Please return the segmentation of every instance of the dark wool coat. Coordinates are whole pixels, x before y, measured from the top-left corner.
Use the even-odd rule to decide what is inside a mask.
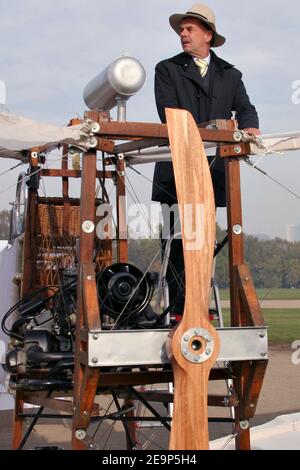
[[[242,80],[242,73],[232,65],[218,57],[211,50],[211,60],[206,78],[202,78],[192,57],[186,53],[182,53],[159,63],[156,67],[155,78],[155,95],[158,113],[162,122],[166,122],[165,113],[165,107],[189,110],[197,123],[218,119],[231,119],[233,110],[240,129],[249,128],[258,128],[259,124],[256,109],[251,103]],[[158,162],[155,167],[153,185],[152,199],[164,203],[172,204],[176,202],[176,192],[172,162]],[[224,162],[218,159],[212,170],[212,175],[217,206],[226,206]]]

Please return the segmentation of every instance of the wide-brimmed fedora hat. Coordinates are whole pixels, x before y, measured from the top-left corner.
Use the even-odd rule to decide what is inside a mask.
[[[195,4],[184,14],[174,14],[170,16],[169,20],[171,27],[175,30],[177,34],[180,34],[180,25],[182,20],[189,17],[197,19],[208,25],[213,32],[213,38],[211,44],[212,47],[217,47],[221,46],[225,43],[226,39],[221,35],[217,32],[216,27],[215,20],[215,16],[212,10],[207,6],[203,4]]]

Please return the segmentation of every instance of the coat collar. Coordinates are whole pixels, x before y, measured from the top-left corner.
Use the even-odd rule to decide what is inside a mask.
[[[169,59],[172,62],[182,66],[186,68],[191,65],[194,61],[192,56],[184,52],[183,52]],[[229,68],[233,68],[233,65],[220,58],[211,50],[210,52],[211,56],[211,61],[215,64],[217,68],[224,69]]]
[[[169,61],[181,66],[184,72],[184,76],[188,79],[194,81],[202,90],[206,95],[208,95],[207,91],[204,86],[203,81],[199,74],[199,73],[192,56],[184,52],[169,59]],[[232,69],[233,65],[227,62],[220,58],[212,51],[210,51],[211,55],[211,63],[215,66],[215,71],[213,79],[212,98],[217,95],[222,80],[223,74],[225,69]]]

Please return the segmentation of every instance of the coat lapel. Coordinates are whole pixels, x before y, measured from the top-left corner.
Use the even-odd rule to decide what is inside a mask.
[[[207,96],[207,91],[204,86],[203,80],[193,59],[184,65],[184,69],[185,73],[184,74],[185,78],[186,78],[195,82],[202,90]]]
[[[206,95],[207,93],[204,86],[203,80],[193,59],[192,56],[189,55],[185,53],[182,53],[172,58],[171,61],[176,63],[181,66],[181,67],[183,71],[183,75],[187,80],[191,80],[197,84],[203,91]]]
[[[211,78],[212,82],[210,98],[209,120],[211,120],[215,119],[217,109],[219,101],[220,95],[222,94],[223,88],[222,84],[223,80],[224,73],[222,69],[215,64],[211,64],[213,65],[212,76]]]
[[[211,59],[212,63],[211,78],[212,81],[209,96],[204,86],[203,80],[200,75],[196,65],[192,57],[185,53],[181,53],[169,60],[179,65],[180,65],[183,71],[184,78],[192,81],[200,87],[204,94],[210,97],[210,104],[209,119],[215,119],[218,107],[219,98],[223,92],[223,87],[224,73],[225,69],[234,67],[229,63],[221,59],[211,50]]]
[[[228,68],[232,68],[233,66],[227,62],[221,59],[211,50],[212,71],[212,75],[211,80],[212,80],[212,84],[210,88],[210,94],[211,102],[209,116],[209,120],[213,120],[216,118],[218,106],[218,103],[221,102],[220,98],[223,92],[224,69]]]

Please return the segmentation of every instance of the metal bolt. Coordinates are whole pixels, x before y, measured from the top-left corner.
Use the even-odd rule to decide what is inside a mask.
[[[87,280],[89,281],[93,280],[93,277],[89,275],[88,277],[87,275]]]
[[[246,283],[247,282],[250,280],[249,277],[245,277],[244,279]]]
[[[265,334],[265,333],[261,332],[259,335],[259,337],[263,339],[263,337],[264,339],[266,335]]]
[[[86,431],[82,429],[78,429],[77,431],[76,429],[75,435],[76,439],[80,440],[84,440],[86,437]]]
[[[201,358],[198,356],[194,356],[194,361],[196,362],[200,362]]]
[[[93,132],[95,132],[96,133],[100,131],[100,124],[96,122],[93,122],[91,126],[92,133]]]
[[[185,349],[183,352],[186,357],[188,354],[188,350]]]
[[[89,446],[89,448],[95,450],[99,450],[99,448],[98,444],[94,443],[90,443]]]
[[[212,351],[210,350],[212,349],[206,349],[205,353],[208,357],[210,355]]]
[[[240,428],[243,430],[247,430],[249,427],[249,421],[247,420],[242,420],[244,421],[240,421]]]
[[[196,336],[200,336],[201,332],[199,329],[195,329],[194,332],[194,333]]]
[[[94,148],[97,147],[98,143],[98,139],[95,137],[91,137],[89,140],[89,146],[90,148]]]
[[[205,336],[205,338],[204,338],[207,343],[210,343],[211,342],[211,338],[209,336]]]
[[[86,233],[93,233],[95,227],[93,222],[88,220],[84,222],[83,222],[82,226],[82,230]]]
[[[243,136],[241,132],[239,131],[237,131],[233,133],[233,137],[236,142],[240,142],[241,141]]]
[[[92,359],[92,363],[96,364],[97,362],[98,364],[98,358],[97,357],[93,357]]]
[[[266,357],[267,356],[267,352],[263,352],[262,354],[261,352],[261,357]]]
[[[237,224],[233,226],[233,230],[234,234],[238,235],[242,234],[243,230],[241,225]]]
[[[234,148],[234,152],[237,154],[241,154],[242,150],[240,146],[235,146]]]
[[[254,408],[255,405],[252,403],[250,404],[250,408]]]
[[[188,335],[187,335],[183,337],[184,341],[187,342],[188,342],[190,338],[189,337]]]
[[[92,338],[95,340],[99,340],[98,339],[99,336],[97,334],[93,334]]]
[[[87,416],[88,414],[88,412],[87,411],[83,411],[82,414],[83,416]]]

